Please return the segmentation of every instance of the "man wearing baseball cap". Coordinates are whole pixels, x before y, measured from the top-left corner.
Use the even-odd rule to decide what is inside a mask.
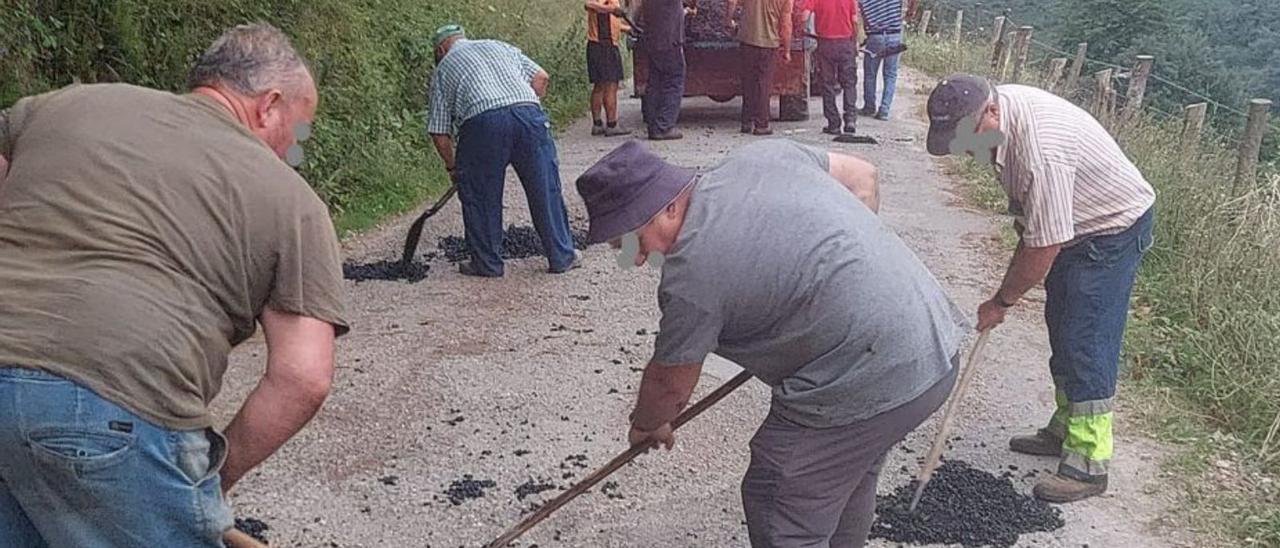
[[[1021,239],[998,291],[978,308],[979,330],[996,326],[1027,291],[1043,280],[1046,293],[1045,315],[1052,352],[1050,363],[1058,406],[1047,427],[1009,441],[1012,451],[1060,458],[1058,473],[1039,482],[1033,492],[1046,501],[1071,503],[1106,491],[1108,465],[1112,455],[1112,401],[1130,295],[1139,263],[1152,244],[1154,190],[1105,129],[1083,109],[1046,91],[1022,85],[993,86],[979,77],[957,74],[940,81],[927,102],[930,121],[927,148],[933,155],[966,154],[994,164]]]
[[[713,352],[737,363],[773,388],[771,411],[750,444],[752,459],[741,489],[752,547],[863,546],[873,519],[878,471],[888,450],[940,406],[954,385],[956,356],[966,329],[961,315],[923,264],[878,217],[877,171],[867,161],[782,140],[765,140],[742,148],[703,173],[669,164],[633,141],[612,151],[577,180],[590,217],[589,240],[621,246],[635,265],[661,264],[662,279],[658,294],[662,317],[652,359],[644,373],[629,435],[632,445],[652,439],[670,448],[675,441],[669,423],[687,404],[698,381],[704,359]]]
[[[581,264],[574,248],[561,189],[557,153],[548,118],[539,101],[549,86],[549,74],[516,47],[497,40],[468,40],[461,25],[451,24],[440,27],[433,37],[437,65],[431,81],[427,131],[457,188],[462,204],[465,235],[472,259],[459,265],[463,275],[500,278],[505,272],[502,256],[503,230],[503,193],[507,165],[513,166],[523,185],[534,227],[538,232],[551,273],[562,273]]]

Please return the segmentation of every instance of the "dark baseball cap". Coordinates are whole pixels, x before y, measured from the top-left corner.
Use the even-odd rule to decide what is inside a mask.
[[[939,82],[929,96],[927,107],[930,124],[927,141],[927,149],[930,154],[937,156],[944,156],[950,154],[951,144],[956,135],[958,126],[961,120],[980,111],[991,95],[992,88],[988,81],[980,77],[967,74],[952,74]]]
[[[589,218],[588,243],[594,244],[612,240],[642,227],[678,197],[693,181],[697,171],[667,163],[637,141],[631,139],[613,150],[585,172],[576,181],[576,187],[586,206]]]

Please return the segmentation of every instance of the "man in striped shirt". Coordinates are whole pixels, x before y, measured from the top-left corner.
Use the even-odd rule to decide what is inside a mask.
[[[859,0],[859,11],[863,19],[867,52],[864,56],[863,74],[864,78],[864,105],[860,113],[864,116],[873,116],[879,120],[888,120],[891,106],[895,93],[900,54],[896,54],[880,58],[875,56],[880,52],[902,45],[903,21],[903,7],[902,0]],[[877,108],[877,80],[882,69],[884,78],[883,89]]]
[[[542,68],[513,45],[493,40],[467,40],[461,26],[450,24],[438,29],[433,39],[437,63],[430,89],[428,131],[462,200],[465,235],[472,259],[459,265],[461,274],[495,278],[503,275],[502,247],[503,235],[502,202],[506,168],[512,164],[522,181],[534,225],[539,234],[551,273],[560,273],[578,265],[561,190],[555,144],[550,133],[550,123],[538,100],[545,94],[550,77]]]
[[[1154,190],[1109,134],[1091,115],[1068,101],[1037,88],[1018,85],[993,86],[975,75],[953,75],[941,81],[930,96],[928,150],[932,155],[965,154],[994,163],[1021,238],[999,290],[978,309],[979,330],[989,329],[1004,321],[1005,312],[1042,279],[1046,290],[1045,314],[1052,352],[1050,363],[1058,406],[1048,425],[1034,434],[1012,438],[1010,445],[1013,451],[1060,457],[1059,472],[1035,485],[1035,495],[1050,502],[1072,502],[1106,491],[1108,464],[1112,456],[1112,403],[1130,295],[1139,263],[1152,244]]]

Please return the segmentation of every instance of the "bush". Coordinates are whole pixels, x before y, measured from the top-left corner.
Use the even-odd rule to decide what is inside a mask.
[[[521,2],[466,0],[228,0],[220,2],[189,0],[20,0],[0,16],[0,102],[1,108],[21,97],[76,82],[129,82],[172,91],[181,91],[189,63],[225,29],[236,24],[262,20],[282,28],[312,62],[322,101],[302,172],[330,207],[341,232],[362,228],[383,217],[414,207],[430,192],[441,190],[448,182],[424,133],[425,87],[432,67],[430,37],[439,24],[461,22],[472,36],[498,38],[521,47],[550,73],[553,81],[545,105],[556,123],[563,123],[582,111],[587,95],[581,1],[575,0],[537,0]]]

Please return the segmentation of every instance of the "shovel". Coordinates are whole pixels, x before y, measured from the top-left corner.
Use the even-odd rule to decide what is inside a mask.
[[[457,184],[452,184],[442,197],[430,208],[420,215],[410,227],[405,242],[401,261],[399,266],[402,271],[406,271],[412,263],[426,220],[438,212],[453,196],[457,191]]]
[[[549,516],[554,512],[648,450],[655,446],[655,442],[651,439],[646,442],[635,445],[618,455],[607,464],[541,507],[533,514],[486,545],[485,548],[503,548]],[[743,371],[683,412],[670,423],[673,431],[694,418],[740,386],[752,377],[751,373]]]
[[[909,512],[913,512],[917,506],[924,490],[939,463],[954,418],[959,408],[969,384],[973,377],[981,355],[990,334],[990,328],[981,332],[970,353],[964,370],[952,393],[945,413],[927,457],[917,477],[917,487],[909,507]]]
[[[223,534],[223,540],[228,548],[267,548],[266,545],[258,541],[249,535],[237,529],[232,528]]]

